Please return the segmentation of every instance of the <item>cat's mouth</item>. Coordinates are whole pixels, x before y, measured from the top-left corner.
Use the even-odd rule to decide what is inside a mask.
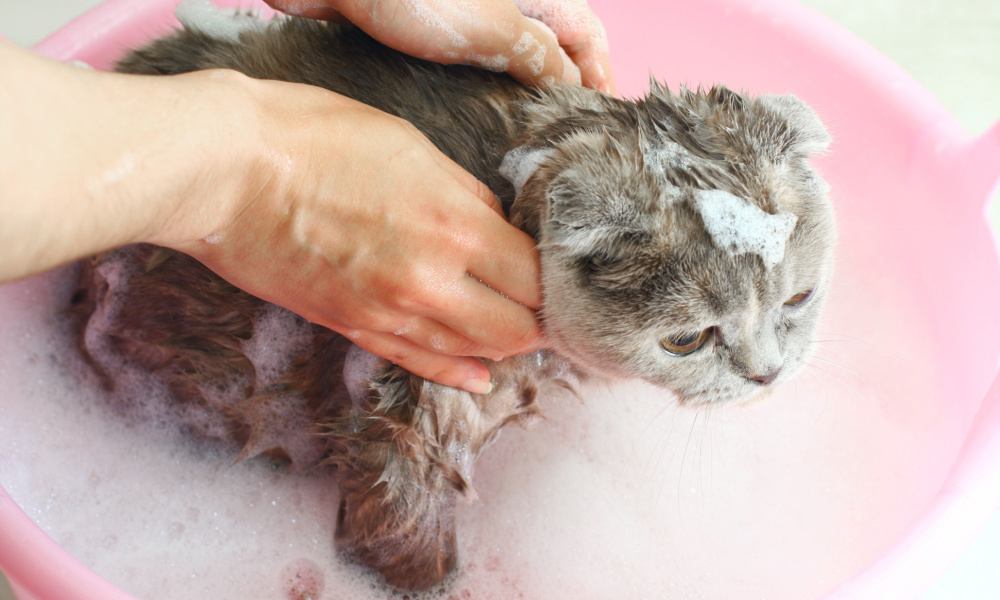
[[[724,390],[720,392],[696,392],[691,394],[675,391],[678,404],[683,407],[696,408],[711,405],[744,406],[757,403],[770,397],[775,389],[775,385],[764,386],[748,385]]]

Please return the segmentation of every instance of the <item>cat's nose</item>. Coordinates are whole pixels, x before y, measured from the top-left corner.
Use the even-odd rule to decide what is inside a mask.
[[[752,381],[760,385],[768,385],[772,383],[777,377],[780,373],[781,369],[779,368],[767,374],[761,375],[748,375],[747,378]]]

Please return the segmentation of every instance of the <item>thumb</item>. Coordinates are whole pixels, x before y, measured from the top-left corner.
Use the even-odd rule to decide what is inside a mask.
[[[263,0],[267,5],[276,10],[290,15],[317,19],[322,20],[342,22],[346,21],[343,17],[333,6],[333,0],[328,2],[304,0]]]

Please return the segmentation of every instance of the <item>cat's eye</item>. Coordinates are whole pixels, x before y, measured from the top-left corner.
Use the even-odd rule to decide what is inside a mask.
[[[714,328],[708,328],[698,332],[675,335],[663,338],[660,342],[661,347],[668,353],[674,356],[685,356],[691,354],[701,348],[710,338]]]
[[[799,306],[803,304],[811,298],[813,294],[813,290],[811,289],[806,291],[798,293],[790,298],[785,302],[784,301],[784,306],[791,307],[795,307]]]

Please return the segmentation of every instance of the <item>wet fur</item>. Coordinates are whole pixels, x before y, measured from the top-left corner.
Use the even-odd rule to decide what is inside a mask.
[[[545,297],[544,322],[557,350],[490,363],[496,390],[486,398],[429,383],[387,363],[379,363],[367,395],[351,402],[341,377],[349,341],[314,325],[309,343],[295,348],[288,371],[272,382],[262,383],[244,349],[262,312],[276,309],[226,283],[190,257],[157,247],[133,246],[95,257],[85,268],[75,300],[84,352],[109,384],[115,379],[103,358],[109,351],[156,375],[169,386],[178,404],[217,417],[196,433],[240,442],[245,458],[264,452],[286,455],[296,468],[336,467],[342,492],[336,536],[339,546],[399,587],[419,589],[439,583],[456,564],[455,501],[471,492],[473,460],[507,423],[527,420],[537,413],[537,398],[555,387],[566,387],[580,372],[642,377],[677,392],[682,401],[722,401],[744,396],[753,386],[743,381],[755,358],[739,338],[685,362],[663,358],[655,343],[662,334],[734,314],[749,302],[778,302],[789,291],[752,256],[732,257],[712,246],[696,213],[682,200],[664,201],[664,190],[725,189],[752,200],[768,212],[793,211],[800,219],[789,250],[789,274],[817,287],[817,297],[796,327],[809,336],[828,276],[834,229],[824,189],[804,159],[829,141],[814,115],[795,100],[752,100],[723,88],[675,95],[655,84],[648,98],[627,102],[577,87],[532,91],[506,77],[469,68],[426,63],[389,50],[353,28],[288,18],[271,27],[242,33],[237,41],[214,38],[190,27],[129,54],[117,67],[122,72],[164,75],[209,68],[232,68],[253,77],[318,84],[411,121],[447,154],[497,192],[513,222],[538,239],[542,253]],[[506,152],[518,146],[556,148],[518,196],[497,170]],[[661,139],[674,140],[698,159],[694,167],[651,173],[643,160]]]

